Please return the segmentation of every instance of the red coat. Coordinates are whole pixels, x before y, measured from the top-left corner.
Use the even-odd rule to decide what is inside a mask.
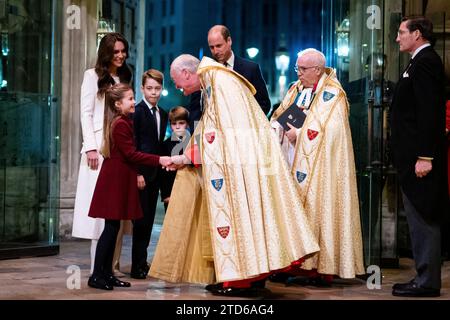
[[[101,218],[115,220],[135,220],[143,217],[142,210],[140,204],[137,183],[137,165],[159,166],[159,156],[137,152],[134,144],[132,122],[133,121],[122,115],[115,123],[112,129],[112,136],[113,140],[110,157],[105,159],[101,168],[90,207],[89,216],[95,218]]]

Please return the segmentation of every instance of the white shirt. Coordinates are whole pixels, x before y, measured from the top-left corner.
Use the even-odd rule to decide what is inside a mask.
[[[227,61],[226,60],[227,65],[226,67],[231,70],[233,70],[234,66],[235,58],[233,50],[230,57]]]
[[[156,104],[156,106],[154,106],[145,99],[145,97],[143,97],[143,100],[148,107],[151,113],[153,114],[152,109],[154,107],[156,107],[156,115],[157,125],[158,139],[160,135],[160,117],[159,108]]]
[[[417,48],[414,52],[412,56],[412,58],[413,60],[415,56],[423,49],[432,45],[429,43],[427,43]]]

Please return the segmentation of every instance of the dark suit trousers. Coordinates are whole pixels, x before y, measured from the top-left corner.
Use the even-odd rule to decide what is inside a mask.
[[[435,289],[441,289],[441,238],[440,225],[435,222],[427,222],[422,216],[414,207],[410,201],[402,191],[404,205],[410,234],[412,249],[417,275],[414,281],[420,286]]]
[[[157,180],[155,181],[147,182],[149,181],[145,176],[146,186],[143,190],[139,191],[140,195],[140,201],[143,213],[143,218],[133,221],[132,251],[132,272],[140,268],[147,266],[147,249],[149,245],[155,214],[159,192],[159,184]]]

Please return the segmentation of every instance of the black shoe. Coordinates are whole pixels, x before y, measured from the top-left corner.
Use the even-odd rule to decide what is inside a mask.
[[[113,290],[113,286],[107,281],[102,277],[94,276],[90,276],[88,282],[88,286],[93,288],[105,290]]]
[[[415,282],[415,281],[414,277],[413,279],[406,283],[397,283],[393,285],[392,289],[395,290],[401,289],[405,288],[409,286]]]
[[[131,278],[138,279],[146,279],[147,275],[147,272],[141,269],[140,270],[136,270],[132,271],[131,272],[130,274]]]
[[[427,288],[421,287],[417,284],[415,282],[411,282],[413,283],[405,284],[399,288],[400,287],[398,287],[394,289],[393,288],[392,295],[396,296],[405,297],[439,297],[440,295],[440,290],[438,289]]]
[[[310,286],[323,288],[327,288],[331,287],[331,283],[327,281],[321,277],[311,277],[297,276],[299,277],[294,277],[290,278],[286,281],[286,285],[290,285],[295,284],[303,286]]]
[[[214,290],[223,289],[223,283],[218,283],[214,284],[209,284],[205,286],[205,290],[210,291],[208,292],[213,292]]]
[[[114,287],[129,287],[132,285],[128,282],[122,281],[115,277],[115,276],[112,275],[107,278],[107,280],[108,284]]]
[[[260,280],[252,282],[251,283],[251,288],[254,288],[261,289],[265,288],[266,280],[267,279],[262,279],[264,280]]]
[[[284,285],[291,276],[292,278],[292,275],[288,273],[282,272],[274,274],[273,274],[268,277],[269,281],[279,283],[284,283]]]
[[[131,271],[131,275],[130,273],[131,278],[138,279],[146,279],[148,273],[150,269],[149,265],[146,263],[144,263],[135,268],[132,264]]]

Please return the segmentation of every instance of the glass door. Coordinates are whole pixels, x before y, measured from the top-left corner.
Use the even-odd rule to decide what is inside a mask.
[[[388,146],[388,111],[395,84],[389,73],[398,63],[398,47],[394,46],[402,4],[401,0],[386,1],[380,0],[337,0],[333,1],[323,1],[324,11],[322,46],[330,65],[336,68],[337,75],[345,90],[350,104],[350,122],[354,148],[364,246],[365,265],[381,265],[387,256],[397,262],[396,234],[397,188],[395,172],[389,164]],[[396,54],[397,60],[391,58]]]
[[[0,77],[0,245],[0,259],[34,255],[54,254],[59,251],[58,238],[58,206],[57,201],[59,194],[59,107],[54,74],[56,53],[59,47],[55,24],[58,1],[17,0],[15,1],[3,1],[6,10],[0,10],[1,52]]]

